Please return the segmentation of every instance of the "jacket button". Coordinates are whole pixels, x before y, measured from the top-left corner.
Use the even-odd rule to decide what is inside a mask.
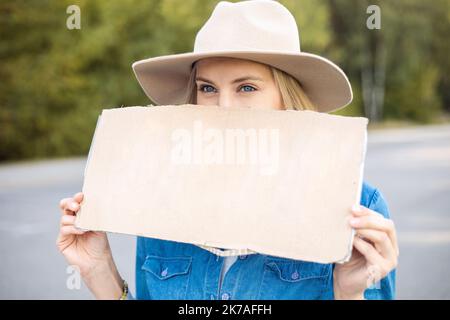
[[[221,297],[223,301],[224,300],[229,300],[230,299],[230,295],[227,293],[223,293]]]
[[[293,274],[292,272],[291,279],[293,280],[297,280],[299,277],[299,275],[297,271],[296,270]]]
[[[240,254],[239,259],[243,260],[247,258],[247,255],[241,255]]]
[[[163,277],[167,276],[168,272],[168,269],[167,268],[165,269],[161,272],[161,276]]]

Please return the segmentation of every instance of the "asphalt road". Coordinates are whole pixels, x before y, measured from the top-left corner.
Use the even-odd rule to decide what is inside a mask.
[[[450,274],[447,267],[450,262],[450,125],[445,125],[370,131],[365,168],[364,180],[379,188],[387,200],[393,218],[396,223],[400,244],[400,256],[398,270],[397,295],[398,299],[450,299]],[[94,298],[82,282],[80,289],[68,289],[67,282],[70,277],[65,260],[58,252],[55,245],[60,215],[58,207],[59,200],[81,190],[85,158],[2,164],[0,170],[0,299],[89,299]],[[131,291],[135,292],[134,277],[135,237],[110,233],[109,237],[114,256],[122,277],[128,280]]]

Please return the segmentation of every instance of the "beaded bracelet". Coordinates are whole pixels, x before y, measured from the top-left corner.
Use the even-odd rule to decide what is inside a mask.
[[[121,300],[125,300],[127,299],[128,291],[128,285],[126,281],[124,279],[123,282],[123,290],[122,295],[120,299]]]

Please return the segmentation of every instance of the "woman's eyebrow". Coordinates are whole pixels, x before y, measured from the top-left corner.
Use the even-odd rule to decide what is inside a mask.
[[[264,81],[263,79],[258,77],[252,76],[245,76],[238,78],[232,81],[231,83],[237,83],[239,82],[251,80],[256,81]],[[213,81],[207,79],[202,77],[196,77],[196,81],[198,80],[210,83],[215,85]]]

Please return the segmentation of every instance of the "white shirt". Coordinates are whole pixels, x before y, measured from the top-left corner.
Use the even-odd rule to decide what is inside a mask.
[[[222,281],[226,273],[235,261],[237,260],[238,256],[227,256],[229,257],[224,257],[224,264],[221,271],[220,278],[220,283],[222,283]]]

